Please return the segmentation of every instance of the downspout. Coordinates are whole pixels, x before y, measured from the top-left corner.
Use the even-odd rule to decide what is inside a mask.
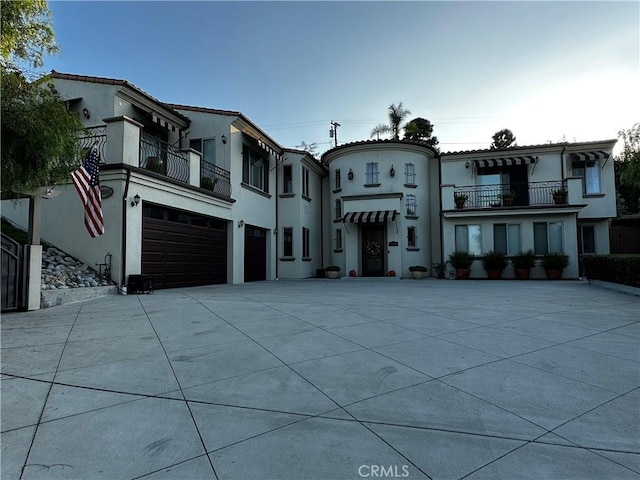
[[[129,184],[130,184],[131,170],[127,167],[127,173],[125,187],[123,196],[122,211],[122,232],[121,255],[121,277],[120,290],[122,291],[126,284],[126,257],[127,249],[126,251],[127,231],[127,204]]]
[[[324,210],[323,189],[323,183],[324,175],[320,179],[320,229],[321,251],[321,268],[324,268],[325,263],[324,262],[324,250],[325,246],[324,241],[324,218],[323,214]],[[317,271],[316,274],[317,277]]]
[[[560,155],[561,163],[561,180],[564,185],[565,175],[565,171],[564,173],[565,168],[564,163],[564,153],[566,149],[566,145],[564,145],[562,151]]]
[[[279,191],[278,174],[279,166],[278,161],[276,156],[275,181],[275,188],[274,197],[276,205],[275,212],[275,265],[275,277],[277,281],[279,278],[279,257],[278,253],[279,243],[279,219]]]
[[[441,161],[441,153],[436,157],[438,161],[438,192],[439,206],[440,228],[440,258],[438,262],[444,261],[443,254],[444,256],[444,236],[443,225],[442,200],[442,193],[441,186],[442,182]]]

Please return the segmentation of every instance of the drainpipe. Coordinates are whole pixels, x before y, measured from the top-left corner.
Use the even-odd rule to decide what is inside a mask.
[[[275,189],[274,196],[276,208],[275,209],[275,270],[275,278],[279,280],[279,257],[278,253],[279,241],[278,241],[280,233],[278,220],[279,220],[279,191],[278,174],[279,166],[278,161],[276,156],[275,181]]]
[[[565,170],[564,163],[564,153],[566,149],[566,145],[564,145],[562,151],[560,155],[561,165],[561,180],[564,184],[565,175],[564,168]]]
[[[436,157],[438,162],[438,192],[439,206],[440,228],[440,258],[437,263],[444,261],[443,254],[444,256],[444,236],[443,225],[442,200],[442,193],[441,186],[442,182],[441,163],[441,153]]]
[[[324,232],[324,218],[323,214],[324,210],[323,189],[323,178],[325,177],[320,177],[320,223],[321,255],[321,263],[320,268],[324,268],[325,263],[324,262],[324,250],[325,246],[324,237],[323,230]],[[317,270],[316,275],[317,277]]]
[[[127,214],[128,192],[130,182],[131,172],[130,168],[127,168],[127,173],[125,187],[123,196],[122,211],[122,233],[121,256],[121,290],[126,284],[126,252],[127,230]]]

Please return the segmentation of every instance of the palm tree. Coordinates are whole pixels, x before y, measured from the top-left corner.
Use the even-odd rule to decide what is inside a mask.
[[[398,141],[403,120],[412,112],[403,108],[402,101],[398,105],[392,104],[388,107],[389,125],[380,124],[373,129],[371,133],[371,137],[375,136],[379,139],[381,134],[392,133],[392,138]]]

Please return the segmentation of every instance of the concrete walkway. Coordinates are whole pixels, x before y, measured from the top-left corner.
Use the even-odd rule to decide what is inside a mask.
[[[640,299],[581,282],[453,281],[438,280],[364,281],[312,279],[159,291],[153,295],[115,296],[36,312],[6,315],[2,317],[1,413],[2,479],[355,479],[361,478],[504,479],[637,479],[640,474]]]

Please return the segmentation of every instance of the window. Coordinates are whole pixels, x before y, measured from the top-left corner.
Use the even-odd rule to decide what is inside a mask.
[[[292,169],[292,165],[283,165],[283,193],[287,194],[289,193],[293,193],[293,186]]]
[[[415,165],[411,163],[407,163],[406,165],[405,163],[405,183],[409,185],[415,185]]]
[[[268,168],[268,161],[264,153],[252,148],[245,144],[243,151],[243,182],[244,182],[266,193],[269,191],[268,184],[269,169]]]
[[[407,230],[407,246],[410,247],[416,247],[417,245],[417,240],[416,227],[414,226],[410,226]]]
[[[309,171],[306,167],[302,167],[302,195],[308,197],[310,196],[309,191]]]
[[[533,224],[534,230],[534,252],[538,255],[544,255],[551,252],[559,252],[563,251],[562,222],[537,222]]]
[[[213,138],[209,138],[205,139],[190,139],[190,148],[199,151],[202,155],[202,161],[206,162],[212,165],[216,164],[215,163],[215,144]]]
[[[482,253],[481,236],[481,232],[480,225],[455,225],[455,247],[456,251],[465,251],[473,255]]]
[[[293,229],[290,227],[284,227],[283,230],[283,257],[293,257]]]
[[[583,194],[594,194],[601,193],[600,184],[600,173],[599,162],[596,160],[583,161],[585,160],[574,160],[572,163],[572,175],[575,177],[582,177]]]
[[[340,229],[336,229],[335,248],[337,250],[342,250],[343,248],[342,235],[342,230]]]
[[[596,249],[595,226],[591,225],[581,225],[578,230],[579,238],[579,253],[590,254],[596,254]]]
[[[507,255],[514,255],[521,251],[521,241],[520,224],[494,224],[494,252],[501,253]]]
[[[406,214],[411,216],[416,215],[416,200],[415,195],[410,194],[406,196]]]
[[[342,202],[340,199],[336,199],[335,202],[335,219],[341,219],[342,217]]]
[[[309,229],[303,227],[302,229],[303,251],[303,255],[302,253],[303,258],[307,258],[310,257],[309,230]]]
[[[341,187],[341,173],[340,169],[336,169],[335,172],[335,189],[340,189]]]
[[[379,163],[374,162],[366,164],[366,184],[377,184],[379,179],[378,164]]]
[[[502,188],[501,183],[502,177],[500,173],[484,173],[479,172],[477,179],[477,183],[478,187],[477,191],[479,207],[483,208],[487,208],[501,203],[499,195],[502,193]]]

